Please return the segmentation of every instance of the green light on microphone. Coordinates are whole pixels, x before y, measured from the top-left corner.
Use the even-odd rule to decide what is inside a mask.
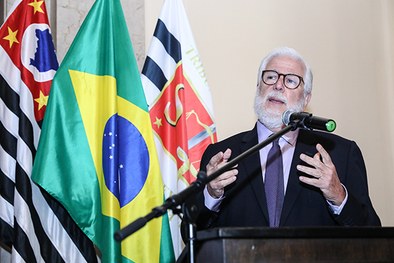
[[[326,123],[326,127],[327,131],[331,132],[335,130],[336,128],[336,124],[334,120],[330,120]]]

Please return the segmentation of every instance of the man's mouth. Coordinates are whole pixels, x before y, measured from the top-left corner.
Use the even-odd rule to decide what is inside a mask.
[[[268,100],[269,102],[281,104],[285,104],[286,103],[282,100],[278,98],[273,97],[269,97]]]

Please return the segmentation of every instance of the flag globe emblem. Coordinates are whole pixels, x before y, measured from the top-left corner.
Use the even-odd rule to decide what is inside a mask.
[[[116,196],[119,201],[121,208],[129,203],[136,197],[143,187],[147,178],[149,170],[149,153],[148,148],[143,136],[135,126],[131,122],[117,114],[110,117],[105,126],[103,137],[103,168],[106,187]],[[124,190],[119,191],[120,187]]]

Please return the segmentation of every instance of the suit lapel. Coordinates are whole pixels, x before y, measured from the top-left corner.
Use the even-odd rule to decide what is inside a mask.
[[[259,152],[250,156],[245,160],[243,169],[247,172],[244,174],[253,176],[253,178],[245,178],[249,181],[257,202],[259,205],[268,223],[268,211],[266,203],[266,198],[264,192],[264,188],[262,176],[262,172],[260,164],[260,157]],[[241,149],[241,153],[255,146],[258,143],[257,128],[256,126],[251,132],[246,134],[242,140]]]

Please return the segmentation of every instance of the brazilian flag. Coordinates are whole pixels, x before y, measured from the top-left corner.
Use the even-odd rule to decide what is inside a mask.
[[[174,258],[167,217],[155,218],[144,227],[120,243],[115,242],[113,234],[136,219],[149,213],[155,207],[163,203],[164,192],[148,109],[121,5],[119,0],[97,0],[94,4],[81,27],[53,80],[32,175],[33,180],[65,206],[72,217],[85,234],[92,240],[99,250],[102,262],[173,262]]]

